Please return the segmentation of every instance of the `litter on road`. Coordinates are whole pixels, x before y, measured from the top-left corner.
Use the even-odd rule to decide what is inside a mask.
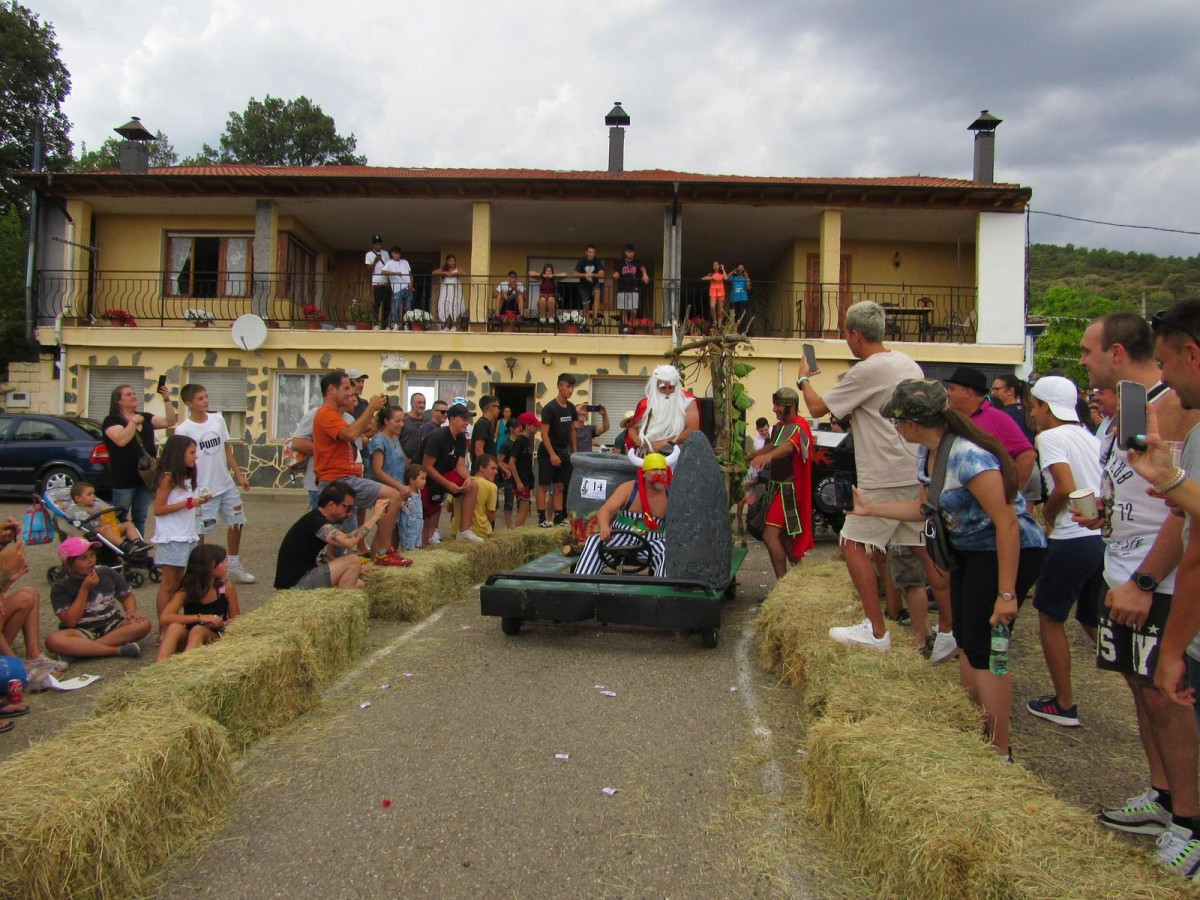
[[[555,753],[555,760],[565,761],[569,760],[569,753]]]
[[[383,684],[380,686],[380,690],[386,690],[390,689],[391,685],[389,684]]]
[[[392,806],[392,801],[389,799],[383,799],[381,804],[383,808],[388,808]]]
[[[613,796],[618,793],[618,789],[610,787],[604,787],[601,792],[608,796]]]
[[[371,702],[367,701],[363,701],[360,705],[360,709],[365,709],[371,706]]]
[[[614,691],[605,690],[600,693],[606,697],[615,698],[618,694]]]

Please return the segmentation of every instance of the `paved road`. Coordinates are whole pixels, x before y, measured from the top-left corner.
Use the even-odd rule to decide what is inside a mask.
[[[828,873],[826,853],[805,830],[777,812],[781,805],[798,803],[791,785],[800,764],[793,695],[775,688],[751,662],[750,623],[767,588],[766,555],[756,546],[744,571],[740,598],[727,607],[718,650],[702,650],[697,637],[589,627],[527,627],[518,637],[503,637],[496,620],[481,618],[476,602],[453,604],[420,625],[406,629],[327,694],[323,706],[251,752],[240,767],[238,799],[224,827],[190,868],[173,874],[159,897],[646,897],[855,896],[851,886],[811,893],[815,867]]]

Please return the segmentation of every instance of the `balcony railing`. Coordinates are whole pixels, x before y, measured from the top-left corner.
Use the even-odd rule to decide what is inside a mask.
[[[44,270],[38,273],[37,310],[39,324],[51,324],[60,316],[79,324],[104,324],[120,310],[139,326],[187,326],[200,317],[226,326],[242,314],[255,312],[279,327],[345,327],[373,321],[374,295],[369,276],[332,273],[302,278],[283,273],[218,275],[190,280],[191,294],[180,293],[180,285],[161,272]],[[975,342],[976,338],[976,292],[973,287],[869,284],[829,285],[755,280],[741,319],[748,334],[763,337],[836,338],[840,334],[846,307],[862,300],[875,300],[888,310],[886,339],[893,341]],[[539,309],[538,281],[525,279],[521,314],[514,320],[500,321],[496,287],[506,282],[506,276],[461,276],[461,284],[448,284],[436,276],[413,275],[413,308],[431,313],[430,327],[451,327],[463,330],[573,331],[559,317],[564,310],[579,309],[585,315],[581,331],[618,333],[622,324],[611,280],[604,284],[599,317],[581,308],[580,285],[572,279],[560,279],[553,305],[555,315],[547,320],[548,304]],[[659,281],[639,287],[639,309],[634,312],[642,332],[668,329],[674,320],[687,332],[704,329],[709,315],[709,286],[706,281]],[[306,315],[306,309],[316,309],[319,315]]]

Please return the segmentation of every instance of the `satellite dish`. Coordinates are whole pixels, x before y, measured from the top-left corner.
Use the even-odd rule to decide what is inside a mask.
[[[233,343],[238,347],[248,351],[255,351],[264,344],[268,335],[268,327],[262,318],[253,314],[246,314],[239,317],[232,326],[232,333]]]

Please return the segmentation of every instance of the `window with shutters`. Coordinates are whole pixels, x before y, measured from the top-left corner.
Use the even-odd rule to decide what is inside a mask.
[[[296,426],[308,410],[322,402],[320,387],[320,379],[324,373],[294,372],[277,372],[274,377],[275,387],[273,394],[273,438],[278,441],[285,441],[291,436]]]
[[[145,370],[141,367],[89,367],[87,374],[87,417],[100,422],[109,414],[112,391],[119,386],[127,384],[132,386],[144,400],[145,396]]]
[[[245,439],[247,398],[249,391],[248,371],[240,368],[216,369],[196,367],[188,369],[186,373],[188,383],[203,385],[208,394],[210,412],[223,414],[232,441],[241,441]],[[186,409],[181,407],[180,414],[186,416]]]
[[[252,286],[253,256],[253,237],[250,233],[227,235],[169,233],[166,240],[166,277],[165,292],[170,296],[205,298],[248,296]]]

